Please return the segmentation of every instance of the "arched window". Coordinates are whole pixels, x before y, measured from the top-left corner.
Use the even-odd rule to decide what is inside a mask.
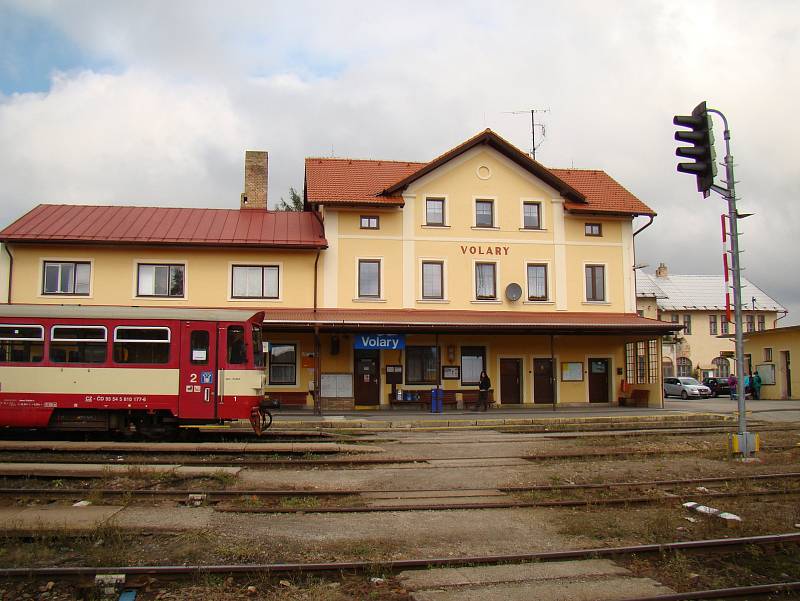
[[[692,373],[692,363],[690,359],[686,357],[681,357],[677,359],[677,377],[691,377]]]
[[[728,359],[723,357],[716,357],[712,362],[715,367],[715,376],[721,378],[727,378],[730,374],[730,364]]]
[[[674,368],[673,361],[669,358],[662,358],[662,376],[666,378],[667,377],[674,377]]]

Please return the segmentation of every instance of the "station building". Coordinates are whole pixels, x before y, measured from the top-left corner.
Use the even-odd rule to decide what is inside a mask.
[[[460,406],[476,398],[478,375],[484,368],[492,379],[494,400],[503,405],[617,404],[635,386],[653,406],[661,403],[661,336],[681,329],[681,325],[637,315],[633,219],[655,213],[602,170],[548,169],[488,129],[427,163],[327,158],[306,158],[303,212],[267,211],[267,152],[247,152],[244,189],[238,209],[40,205],[0,232],[7,303],[242,308],[265,311],[264,336],[268,343],[267,392],[287,405],[335,409],[387,407],[426,401],[435,387],[446,391],[445,400]]]
[[[641,315],[681,325],[683,329],[676,335],[662,338],[662,373],[664,377],[727,377],[734,372],[734,339],[735,327],[726,314],[726,291],[733,297],[722,275],[670,274],[666,265],[662,262],[653,275],[637,270],[637,309]],[[788,313],[785,308],[746,278],[742,278],[743,311],[743,329],[745,336],[777,328],[780,319]],[[745,372],[755,371],[755,364],[745,355]]]
[[[758,372],[761,377],[762,385],[760,399],[765,400],[779,400],[797,398],[800,394],[800,369],[792,369],[792,357],[800,357],[800,326],[787,326],[752,332],[745,336],[744,345],[745,362],[750,365],[753,373]]]

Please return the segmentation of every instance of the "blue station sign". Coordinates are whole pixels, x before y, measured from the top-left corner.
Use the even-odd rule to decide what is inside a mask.
[[[354,336],[354,349],[361,350],[399,350],[405,348],[405,338],[403,334],[359,334]]]

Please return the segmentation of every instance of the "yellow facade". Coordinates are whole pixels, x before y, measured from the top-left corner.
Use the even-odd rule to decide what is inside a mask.
[[[324,221],[329,247],[322,255],[322,307],[354,308],[372,305],[388,309],[411,309],[606,312],[635,312],[635,287],[632,268],[633,244],[630,217],[586,216],[565,213],[563,199],[557,192],[491,148],[475,148],[411,184],[403,193],[404,208],[324,209]],[[358,297],[358,260],[380,260],[380,296],[366,299]],[[496,263],[497,300],[476,299],[474,276],[476,262]],[[444,298],[434,300],[422,299],[422,261],[442,262]],[[545,301],[527,301],[526,264],[546,264],[548,297]],[[602,302],[587,302],[583,267],[588,264],[604,265],[606,294]],[[493,201],[494,227],[475,227],[475,200]],[[444,225],[426,225],[426,199],[444,199]],[[524,229],[523,203],[539,203],[541,229]],[[513,282],[524,289],[521,302],[508,301],[502,291]],[[379,216],[379,230],[360,229],[361,216]],[[590,237],[585,234],[585,223],[601,224],[602,236]]]
[[[749,334],[745,336],[744,350],[746,362],[748,358],[753,372],[759,371],[762,379],[761,399],[770,400],[797,398],[800,394],[800,368],[792,368],[792,359],[800,356],[800,326],[788,326]]]
[[[274,251],[270,249],[249,250],[218,248],[194,248],[119,246],[114,248],[98,246],[27,245],[13,245],[14,269],[10,302],[17,304],[67,304],[135,306],[216,307],[240,308],[254,307],[259,309],[273,307],[313,307],[314,260],[317,253],[311,251]],[[231,293],[232,265],[277,265],[279,269],[279,294],[277,299],[233,299]],[[89,295],[43,294],[43,266],[45,261],[86,261],[91,263]],[[137,266],[141,264],[179,264],[185,266],[184,294],[180,297],[150,297],[137,295]]]

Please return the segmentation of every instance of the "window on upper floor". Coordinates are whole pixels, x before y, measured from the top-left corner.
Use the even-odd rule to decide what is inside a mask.
[[[65,261],[45,261],[43,268],[43,277],[42,294],[51,295],[89,295],[91,264],[87,262]]]
[[[360,229],[379,229],[379,216],[366,216],[362,215],[360,218]]]
[[[691,335],[692,333],[691,326],[692,328],[692,320],[690,314],[683,314],[684,335]]]
[[[755,316],[751,314],[745,315],[746,319],[746,323],[745,330],[748,333],[753,332],[755,329]]]
[[[381,293],[380,286],[380,276],[381,264],[380,260],[372,259],[363,259],[358,261],[358,298],[380,298]]]
[[[598,223],[585,223],[585,236],[600,237],[602,236],[602,224]]]
[[[773,360],[773,349],[770,347],[764,347],[763,352],[764,350],[764,361],[767,362],[772,362]]]
[[[496,300],[496,263],[475,263],[475,296],[477,300]]]
[[[425,224],[429,226],[445,226],[445,198],[426,198],[426,217]]]
[[[494,200],[475,200],[475,227],[494,227],[495,223],[494,216]]]
[[[679,323],[679,316],[677,313],[673,313],[670,317],[671,323]]]
[[[544,301],[548,300],[547,264],[527,264],[527,271],[528,295],[528,300],[533,301]]]
[[[185,290],[185,264],[139,264],[137,271],[137,296],[146,297],[183,297]]]
[[[725,335],[729,334],[729,323],[727,319],[726,315],[720,315],[720,334]]]
[[[603,302],[606,300],[605,287],[605,267],[602,265],[585,265],[585,272],[586,301],[591,302]]]
[[[261,265],[257,266],[247,265],[233,265],[232,270],[232,298],[256,298],[275,299],[279,298],[279,265]]]
[[[712,314],[713,315],[709,315],[709,334],[715,336],[716,336],[718,332],[717,325],[717,316]]]
[[[422,264],[422,299],[443,299],[443,262],[439,261],[424,261]]]
[[[541,229],[541,204],[537,202],[523,202],[523,229]]]
[[[758,331],[763,331],[765,330],[766,322],[765,315],[758,315]]]

